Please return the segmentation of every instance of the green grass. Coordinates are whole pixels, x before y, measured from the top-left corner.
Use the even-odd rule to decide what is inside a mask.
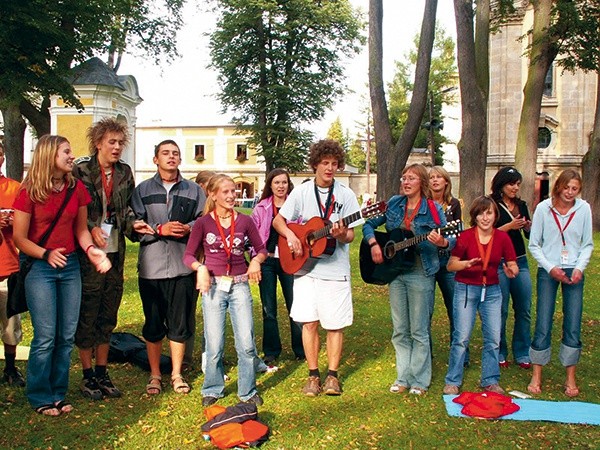
[[[391,327],[387,288],[365,285],[360,278],[357,264],[359,235],[352,246],[353,286],[355,322],[345,333],[345,347],[340,373],[345,393],[340,397],[304,398],[300,391],[307,374],[306,365],[293,360],[284,306],[279,309],[284,347],[280,372],[258,376],[259,389],[266,402],[260,409],[260,418],[271,427],[272,435],[264,449],[341,449],[454,448],[598,448],[598,427],[537,422],[495,421],[452,418],[447,416],[441,396],[448,355],[448,329],[445,309],[438,291],[432,328],[434,339],[433,381],[429,392],[423,397],[390,394],[387,390],[395,378],[395,359],[390,341]],[[0,384],[0,448],[113,448],[134,449],[143,448],[182,449],[213,448],[203,440],[200,427],[204,420],[200,393],[203,377],[198,369],[187,376],[194,390],[187,396],[175,395],[169,385],[159,397],[150,398],[143,392],[149,374],[127,364],[112,365],[110,369],[114,381],[124,392],[123,398],[96,402],[83,399],[77,390],[82,368],[74,351],[69,396],[76,409],[72,414],[55,418],[39,416],[31,410],[22,391]],[[583,336],[584,347],[578,373],[582,393],[579,400],[600,403],[600,389],[597,373],[600,362],[600,307],[600,259],[596,255],[586,272]],[[136,261],[137,245],[128,245],[125,293],[120,311],[118,330],[141,334],[143,316],[137,288]],[[562,391],[564,370],[557,360],[561,315],[559,311],[555,318],[552,361],[544,372],[544,392],[539,399],[565,401]],[[226,385],[226,396],[221,402],[225,406],[237,403],[235,357],[231,331],[228,327],[226,354],[227,370],[232,379]],[[481,334],[477,323],[472,344],[472,364],[465,374],[464,390],[477,390],[480,368]],[[510,389],[526,390],[529,373],[513,365],[502,372],[501,386]],[[258,288],[253,285],[256,336],[261,349],[262,324]],[[25,346],[32,339],[29,318],[25,316]],[[322,371],[327,368],[324,347],[320,358]],[[200,343],[197,337],[196,360],[199,369]],[[201,330],[201,311],[198,307],[198,330]],[[596,246],[600,243],[600,235],[596,235]]]

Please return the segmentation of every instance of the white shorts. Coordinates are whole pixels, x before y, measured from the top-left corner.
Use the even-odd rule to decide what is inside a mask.
[[[22,339],[22,332],[20,315],[15,315],[8,319],[6,315],[6,308],[8,297],[8,286],[7,279],[0,282],[0,328],[2,342],[8,345],[18,345]]]
[[[307,276],[294,277],[294,298],[290,315],[294,321],[302,323],[319,321],[322,327],[327,330],[337,330],[345,328],[353,323],[353,311],[351,285],[349,280],[338,281],[334,280],[323,280]]]

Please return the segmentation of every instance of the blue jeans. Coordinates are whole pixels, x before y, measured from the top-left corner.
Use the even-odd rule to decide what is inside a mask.
[[[529,348],[531,344],[531,317],[530,312],[531,308],[532,286],[528,262],[526,256],[517,257],[517,264],[519,268],[519,274],[514,279],[509,279],[500,265],[498,273],[502,295],[502,314],[501,335],[499,355],[500,361],[506,360],[508,356],[508,350],[506,334],[506,323],[509,311],[509,298],[512,297],[512,301],[515,319],[512,340],[512,347],[514,360],[518,363],[526,363],[530,362],[529,353]]]
[[[545,365],[550,361],[551,353],[551,336],[558,286],[561,285],[563,302],[563,318],[562,337],[559,358],[562,365],[566,367],[578,364],[582,346],[580,338],[582,314],[584,279],[574,285],[562,284],[555,280],[543,269],[539,267],[537,275],[537,310],[535,331],[530,350],[531,363]],[[564,269],[567,276],[571,277],[573,269]]]
[[[268,257],[261,267],[262,278],[259,284],[260,295],[262,304],[263,330],[263,351],[266,356],[270,356],[276,358],[281,354],[282,347],[277,318],[277,280],[279,280],[288,313],[289,316],[293,301],[293,286],[294,276],[287,274],[282,270],[279,258]],[[296,357],[304,358],[304,351],[302,341],[302,325],[289,318],[291,334],[292,348]]]
[[[455,329],[453,336],[448,369],[445,380],[445,384],[460,386],[463,380],[464,364],[464,359],[478,311],[481,320],[483,341],[482,358],[481,385],[483,387],[498,383],[500,378],[499,359],[499,348],[501,321],[501,311],[502,297],[499,285],[486,286],[485,301],[481,302],[482,286],[472,285],[456,282],[453,307]]]
[[[252,298],[248,282],[234,283],[228,293],[217,289],[217,284],[213,282],[208,293],[203,295],[202,300],[204,323],[204,332],[206,340],[206,366],[204,383],[202,389],[202,396],[224,397],[224,383],[223,356],[225,340],[225,325],[227,309],[229,310],[235,342],[235,346],[238,358],[238,396],[241,401],[246,401],[257,393],[255,373],[255,358],[257,358],[255,345],[253,323]]]
[[[393,329],[392,342],[396,355],[397,377],[395,383],[403,386],[427,389],[431,381],[432,367],[429,332],[430,314],[435,285],[435,280],[433,276],[426,276],[422,268],[417,268],[402,273],[389,284],[389,294]]]
[[[68,256],[66,266],[61,269],[54,269],[45,261],[36,259],[25,281],[25,290],[33,328],[33,337],[30,350],[27,374],[27,398],[33,408],[64,400],[68,387],[71,356],[79,316],[81,300],[81,281],[79,260],[75,252]]]

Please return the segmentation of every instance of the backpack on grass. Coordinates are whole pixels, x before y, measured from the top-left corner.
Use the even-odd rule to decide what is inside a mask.
[[[148,372],[150,371],[150,366],[145,342],[138,337],[130,333],[120,332],[112,334],[110,342],[108,361],[120,363],[128,362],[137,366]],[[161,355],[160,362],[160,370],[162,374],[170,374],[172,370],[171,358],[165,355]]]

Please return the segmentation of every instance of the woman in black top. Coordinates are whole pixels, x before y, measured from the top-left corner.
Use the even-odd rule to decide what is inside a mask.
[[[531,342],[530,326],[531,320],[530,311],[531,307],[532,287],[526,252],[526,247],[523,236],[528,239],[531,222],[527,204],[519,198],[518,194],[522,180],[521,174],[514,167],[506,167],[499,170],[493,178],[491,187],[492,197],[498,205],[499,217],[495,227],[508,233],[515,249],[519,271],[518,275],[512,279],[507,278],[499,269],[500,284],[503,299],[502,308],[502,322],[499,361],[500,366],[506,368],[509,364],[507,360],[508,354],[508,348],[506,336],[506,321],[508,316],[509,296],[512,297],[515,320],[512,341],[512,349],[515,362],[522,368],[529,369],[531,365],[529,354],[529,349]]]

